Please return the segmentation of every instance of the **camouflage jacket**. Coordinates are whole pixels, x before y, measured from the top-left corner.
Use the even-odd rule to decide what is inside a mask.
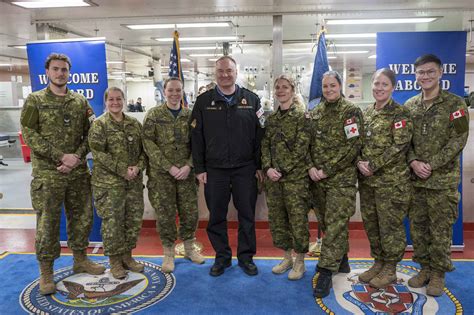
[[[143,179],[143,172],[146,167],[146,157],[144,153],[142,141],[142,130],[141,125],[136,119],[125,114],[123,121],[118,122],[113,119],[109,112],[106,112],[94,121],[90,130],[88,139],[94,162],[92,177],[92,184],[101,187],[117,187],[129,185],[142,185]],[[133,181],[128,182],[125,178],[129,166],[138,166],[140,173]]]
[[[22,133],[26,143],[31,148],[33,170],[32,175],[52,179],[58,179],[68,177],[73,177],[86,174],[88,171],[85,158],[89,151],[87,140],[88,133],[91,123],[95,118],[93,111],[85,97],[68,89],[66,96],[56,96],[48,87],[42,90],[31,93],[27,98],[23,107],[20,120]],[[64,174],[57,171],[57,167],[61,164],[60,160],[64,154],[77,154],[83,162],[68,174]]]
[[[151,178],[168,172],[171,167],[175,166],[179,168],[185,165],[192,166],[192,160],[190,142],[190,129],[189,120],[192,112],[187,108],[183,108],[176,118],[171,114],[166,103],[158,107],[155,107],[148,111],[145,117],[144,122],[143,134],[145,151],[149,158],[149,175]]]
[[[282,175],[280,181],[284,181],[307,178],[310,137],[310,129],[309,119],[307,119],[305,113],[298,110],[294,103],[287,112],[283,116],[279,109],[269,116],[266,123],[266,132],[262,141],[262,167],[265,173],[270,168],[276,168]]]
[[[369,165],[375,174],[369,177],[365,177],[359,174],[359,179],[365,184],[376,187],[389,186],[399,183],[407,183],[410,178],[410,170],[406,161],[406,157],[412,137],[413,127],[409,109],[396,103],[392,100],[379,111],[375,110],[374,105],[370,105],[364,112],[364,133],[362,136],[362,147],[359,160],[369,161]]]
[[[455,188],[459,184],[460,178],[460,155],[467,141],[469,129],[469,113],[465,102],[459,97],[446,91],[440,91],[440,93],[434,100],[433,104],[426,109],[423,103],[422,93],[411,98],[404,104],[410,109],[414,126],[414,130],[412,144],[408,153],[408,163],[417,160],[428,163],[432,169],[432,174],[428,179],[424,180],[412,175],[414,186],[435,189]]]
[[[321,102],[317,107],[310,112],[311,118],[311,128],[312,138],[310,148],[311,162],[312,166],[322,170],[329,177],[319,182],[321,185],[329,187],[343,187],[354,186],[357,181],[357,171],[354,163],[359,153],[361,142],[359,135],[363,134],[363,122],[361,110],[356,106],[344,98],[341,97],[336,103]]]

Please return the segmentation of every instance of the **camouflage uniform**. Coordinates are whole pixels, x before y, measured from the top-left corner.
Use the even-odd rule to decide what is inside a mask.
[[[425,106],[421,93],[408,100],[405,105],[410,109],[414,125],[414,130],[412,144],[408,153],[408,163],[417,160],[427,163],[431,166],[432,170],[431,176],[427,179],[422,179],[413,174],[414,197],[409,212],[409,216],[414,249],[413,260],[435,271],[444,272],[454,270],[450,257],[450,247],[452,239],[452,227],[458,216],[457,208],[459,200],[459,193],[457,189],[460,181],[460,155],[467,141],[469,128],[469,116],[467,107],[464,101],[457,96],[445,91],[440,91],[439,95],[435,98],[430,106]]]
[[[406,157],[410,144],[413,131],[413,126],[408,109],[391,100],[380,110],[375,110],[373,105],[368,107],[364,113],[364,134],[362,138],[362,147],[360,160],[369,162],[369,166],[373,172],[373,176],[367,177],[359,174],[359,185],[361,212],[364,225],[370,244],[372,257],[376,260],[397,263],[402,259],[406,245],[406,239],[403,221],[407,214],[412,190],[410,179],[410,171],[406,161]]]
[[[68,90],[66,96],[57,96],[48,88],[32,93],[26,99],[21,115],[21,126],[23,136],[32,153],[32,168],[31,197],[33,207],[37,214],[36,240],[35,244],[37,257],[39,261],[54,260],[60,256],[59,228],[62,204],[64,203],[67,221],[68,246],[75,251],[85,250],[89,243],[88,239],[92,226],[93,215],[91,199],[90,177],[85,158],[89,150],[87,139],[90,124],[95,117],[91,108],[86,99],[81,95]],[[64,154],[78,154],[82,163],[67,174],[60,173],[56,168],[61,164],[60,160]]]
[[[265,173],[270,167],[278,170],[282,175],[281,179],[276,182],[266,179],[266,190],[269,213],[269,221],[274,245],[284,250],[294,249],[296,253],[306,253],[308,249],[309,236],[308,219],[309,185],[307,171],[309,151],[310,136],[308,119],[305,118],[305,113],[299,111],[293,103],[287,113],[282,114],[280,109],[270,115],[266,124],[266,133],[262,141],[262,166]]]
[[[157,229],[164,247],[172,247],[177,238],[178,233],[176,225],[176,213],[179,213],[179,237],[183,240],[194,239],[198,221],[197,196],[197,188],[193,170],[186,180],[176,180],[168,172],[173,165],[180,168],[186,165],[192,166],[190,141],[189,118],[192,112],[186,108],[182,108],[176,119],[168,109],[167,104],[150,109],[145,117],[143,130],[145,150],[149,158],[149,175],[148,185],[150,202],[154,208],[157,216]]]
[[[310,186],[318,220],[324,234],[318,267],[337,272],[342,258],[349,251],[348,234],[348,225],[350,217],[355,213],[357,172],[354,163],[359,153],[361,143],[359,135],[363,130],[361,110],[346,99],[340,98],[336,103],[330,103],[324,101],[311,111],[312,137],[310,151],[313,166],[324,171],[328,177],[318,182],[311,182]]]
[[[106,112],[93,123],[89,133],[89,144],[93,157],[94,164],[92,177],[93,193],[97,213],[102,219],[101,233],[104,247],[104,254],[108,256],[120,255],[131,251],[135,248],[141,228],[144,209],[143,190],[143,174],[146,164],[146,158],[143,150],[141,125],[135,118],[125,115],[123,121],[118,122],[113,119],[110,113]],[[136,166],[141,170],[134,180],[129,181],[124,178],[129,166]]]

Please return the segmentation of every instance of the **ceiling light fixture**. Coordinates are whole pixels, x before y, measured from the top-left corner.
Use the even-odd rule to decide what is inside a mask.
[[[368,59],[375,59],[376,57],[375,53],[374,55],[369,56]]]
[[[20,1],[10,2],[14,5],[29,9],[48,8],[53,8],[74,7],[82,7],[91,6],[91,4],[85,1],[81,0],[41,0],[39,1]]]
[[[21,49],[25,49],[27,48],[26,45],[8,45],[8,47],[12,48]]]
[[[14,65],[12,64],[4,63],[0,63],[0,66],[5,67],[10,67]]]
[[[342,44],[334,43],[334,46],[339,47],[376,47],[376,45],[375,43],[371,43],[355,44]]]
[[[221,54],[203,53],[202,54],[198,53],[199,54],[191,54],[188,56],[193,57],[214,57],[220,55],[221,55]]]
[[[220,50],[223,48],[220,46],[198,46],[194,47],[188,46],[190,47],[180,47],[180,50],[183,51],[200,50],[211,50],[216,49]]]
[[[376,38],[376,33],[351,33],[349,34],[328,34],[325,36],[327,40],[328,39],[332,39],[351,38]]]
[[[191,60],[186,58],[182,58],[179,60],[183,63],[187,63],[192,61]]]
[[[356,50],[352,51],[328,51],[327,54],[364,54],[370,52],[367,50],[361,50],[355,51]]]
[[[105,63],[110,64],[122,64],[125,62],[123,61],[108,61]]]
[[[328,56],[327,59],[337,59],[337,56]]]
[[[376,24],[400,24],[423,23],[429,23],[435,21],[441,17],[414,17],[412,18],[388,18],[366,19],[338,19],[326,20],[326,25],[355,25]]]
[[[191,41],[235,41],[239,39],[238,36],[211,36],[207,37],[180,37],[179,40],[180,42]],[[161,42],[172,42],[174,38],[152,38],[155,40]]]
[[[202,23],[180,23],[172,24],[174,23],[151,24],[137,24],[123,25],[126,27],[133,30],[159,29],[164,29],[187,28],[209,28],[228,27],[232,26],[231,22],[206,22]]]

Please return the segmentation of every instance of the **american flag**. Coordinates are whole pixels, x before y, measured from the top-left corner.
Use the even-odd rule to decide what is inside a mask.
[[[178,31],[174,31],[173,37],[174,37],[173,45],[170,53],[169,70],[169,77],[177,77],[181,80],[183,84],[183,89],[184,87],[184,80],[182,71],[180,54],[179,43],[179,35]],[[182,104],[186,106],[187,104],[186,98],[184,93],[183,92],[183,97]]]

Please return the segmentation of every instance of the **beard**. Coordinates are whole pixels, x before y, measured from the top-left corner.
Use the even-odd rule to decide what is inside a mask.
[[[62,88],[67,85],[67,80],[63,81],[56,80],[50,79],[50,84],[51,84],[59,88]]]

